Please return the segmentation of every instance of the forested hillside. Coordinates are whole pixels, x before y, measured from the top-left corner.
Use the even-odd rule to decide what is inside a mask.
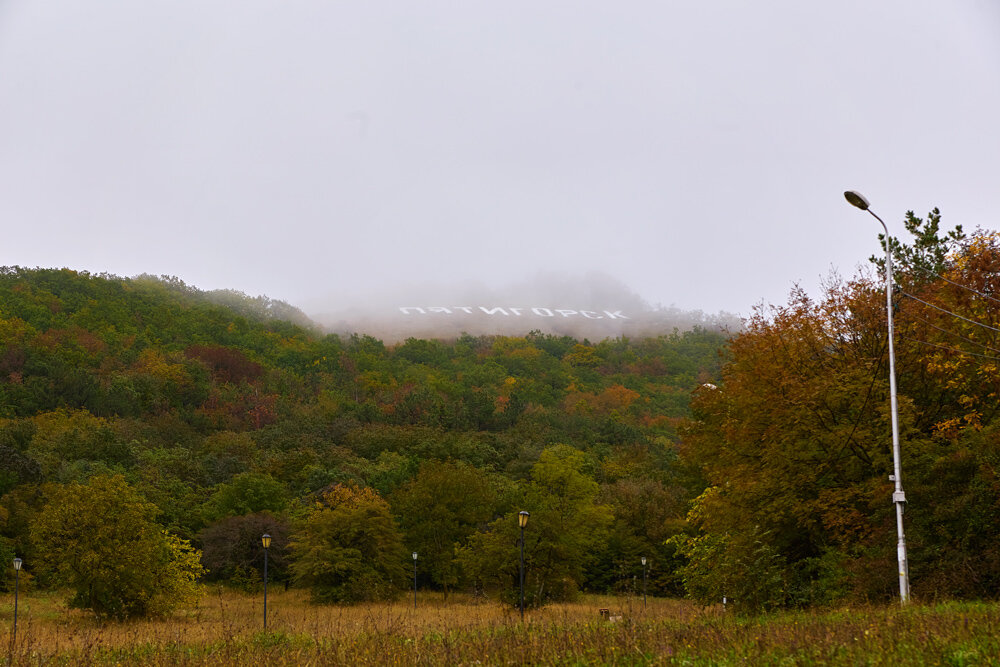
[[[418,585],[444,591],[462,590],[514,602],[517,597],[520,510],[531,513],[524,537],[528,604],[570,599],[579,591],[637,590],[647,573],[650,594],[686,594],[708,603],[727,597],[744,609],[890,599],[897,584],[884,290],[879,270],[834,284],[817,300],[797,290],[786,306],[759,309],[735,336],[699,329],[650,338],[590,341],[537,333],[384,343],[371,337],[323,335],[289,305],[232,292],[203,293],[174,279],[125,279],[67,271],[11,268],[0,273],[0,558],[23,557],[27,585],[70,588],[75,604],[115,618],[164,613],[197,599],[199,576],[253,591],[261,582],[264,532],[274,537],[269,550],[272,579],[307,588],[318,602],[393,598],[412,584],[412,552],[416,552]],[[909,244],[893,240],[900,430],[911,585],[914,597],[993,597],[1000,586],[1000,385],[1000,234],[941,232],[938,212],[924,219],[908,214]]]
[[[166,528],[174,541],[161,548],[175,559],[197,547],[209,576],[252,588],[259,578],[261,532],[273,534],[271,576],[309,586],[317,599],[342,600],[389,595],[406,586],[408,552],[419,551],[424,586],[504,591],[516,568],[513,512],[532,511],[527,537],[532,598],[570,597],[579,587],[603,590],[634,585],[640,554],[650,559],[650,591],[679,593],[673,548],[664,541],[682,529],[688,503],[705,485],[677,459],[677,431],[694,387],[717,379],[725,335],[699,329],[639,340],[582,341],[549,335],[460,337],[452,342],[413,339],[390,347],[371,337],[321,335],[288,305],[233,293],[205,294],[174,279],[125,279],[57,270],[5,268],[0,277],[0,554],[20,555],[39,585],[78,585],[81,573],[67,573],[53,563],[52,536],[66,534],[68,518],[54,509],[97,498],[142,509],[126,520]],[[119,616],[150,612],[146,607],[105,610]],[[100,600],[80,599],[81,606],[100,607]],[[321,564],[339,562],[334,573]]]

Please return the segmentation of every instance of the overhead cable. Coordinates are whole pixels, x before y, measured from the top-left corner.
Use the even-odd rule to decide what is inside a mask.
[[[849,447],[856,456],[871,465],[872,461],[868,453],[854,438],[855,433],[860,423],[873,392],[887,347],[888,337],[886,337],[880,351],[873,370],[871,380],[865,398],[854,422],[851,431],[840,450],[842,452]],[[856,443],[857,447],[851,446],[852,440]]]
[[[934,272],[926,268],[917,266],[918,269],[926,273],[947,283],[969,291],[979,296],[997,303],[1000,303],[1000,299],[991,296],[983,293],[975,289],[951,280]]]
[[[973,356],[1000,362],[1000,357],[996,357],[962,350],[942,345],[916,339],[905,336],[900,337],[904,339],[919,344],[941,349],[962,355]]]
[[[923,318],[917,317],[913,318],[934,329],[943,333],[948,334],[961,339],[969,343],[1000,354],[1000,349],[994,348],[982,343],[975,341],[960,334],[935,325]]]
[[[982,327],[1000,333],[1000,329],[992,326],[975,321],[958,314],[936,305],[932,304],[904,291],[900,292],[905,296],[929,307],[957,318],[974,325]]]

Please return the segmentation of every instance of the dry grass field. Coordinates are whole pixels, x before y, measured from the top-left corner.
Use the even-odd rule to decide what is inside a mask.
[[[88,613],[67,609],[61,595],[36,593],[20,596],[17,642],[11,643],[12,600],[6,595],[0,605],[7,665],[143,664],[162,665],[465,665],[481,664],[622,665],[673,664],[696,665],[735,664],[934,664],[963,665],[1000,664],[1000,606],[978,603],[911,607],[905,610],[884,607],[739,617],[716,608],[705,609],[684,601],[651,599],[644,609],[641,598],[588,596],[573,604],[554,605],[528,613],[522,625],[517,611],[492,602],[453,596],[446,602],[440,594],[420,594],[416,611],[411,598],[395,603],[338,607],[312,605],[303,591],[269,591],[269,628],[262,630],[262,598],[211,587],[197,610],[165,619],[101,624]],[[597,614],[601,607],[610,608],[611,622]]]
[[[635,618],[646,616],[679,621],[705,613],[683,601],[650,599],[644,614],[641,598],[585,597],[579,602],[526,611],[524,626],[517,610],[494,602],[473,600],[466,596],[419,593],[415,611],[412,596],[393,603],[334,606],[310,604],[307,592],[271,590],[268,595],[268,629],[264,632],[262,595],[250,596],[216,586],[208,587],[198,609],[166,618],[125,622],[98,622],[91,613],[67,608],[64,594],[39,593],[20,596],[18,631],[13,653],[14,664],[32,664],[145,662],[171,664],[256,664],[264,655],[271,664],[333,663],[338,664],[406,664],[463,662],[466,656],[451,655],[448,650],[462,646],[464,652],[485,644],[468,638],[478,638],[505,645],[528,627],[534,629],[593,625],[600,627],[614,625],[597,614],[601,607],[609,608],[611,616]],[[0,637],[9,648],[13,600],[5,599],[0,611],[7,622]],[[488,653],[477,653],[475,660],[489,659]]]

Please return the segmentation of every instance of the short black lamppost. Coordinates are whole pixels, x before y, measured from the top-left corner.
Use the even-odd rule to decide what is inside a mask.
[[[14,608],[13,623],[12,646],[12,650],[13,652],[13,647],[16,641],[17,623],[18,603],[18,594],[19,574],[22,564],[22,559],[15,557],[13,560],[13,564],[15,571],[15,595]]]
[[[268,571],[268,551],[272,538],[268,533],[263,534],[261,539],[264,552],[264,568],[263,572],[264,594],[264,628],[267,629],[267,593]]]
[[[414,598],[413,596],[414,604],[414,609],[416,609],[417,583],[417,565],[418,553],[414,551],[412,554],[413,563],[414,571]]]
[[[525,570],[524,561],[524,530],[527,524],[530,514],[526,511],[520,511],[518,515],[518,523],[520,530],[520,614],[522,622],[524,617],[525,598],[524,593],[524,574]]]
[[[647,568],[646,570],[647,559],[644,555],[641,558],[641,563],[643,567],[643,593],[644,609],[646,606],[646,598]]]

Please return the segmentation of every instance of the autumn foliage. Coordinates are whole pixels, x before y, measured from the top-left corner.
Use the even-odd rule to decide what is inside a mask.
[[[742,333],[731,340],[720,384],[698,389],[683,444],[683,457],[703,474],[707,487],[689,513],[690,536],[673,540],[689,559],[683,572],[691,593],[710,601],[726,595],[753,607],[892,597],[897,583],[891,449],[884,286],[877,274],[832,284],[820,301],[796,290],[787,306],[756,310]],[[907,226],[917,240],[913,245],[895,244],[897,286],[894,299],[903,481],[910,511],[905,515],[912,589],[918,598],[994,595],[1000,582],[1000,517],[997,432],[1000,403],[997,369],[1000,327],[1000,245],[996,234],[978,233],[968,239],[959,230],[939,238],[936,211],[925,220],[909,215]]]
[[[796,289],[786,305],[757,308],[734,335],[699,329],[647,338],[592,341],[529,332],[521,336],[460,336],[453,340],[409,340],[392,345],[365,335],[324,335],[281,303],[227,293],[215,299],[174,279],[99,277],[65,270],[0,269],[0,553],[24,557],[26,577],[41,587],[71,585],[80,604],[116,618],[166,612],[169,597],[159,589],[138,593],[140,601],[116,601],[59,563],[81,558],[83,535],[57,544],[47,537],[75,526],[70,508],[87,506],[80,489],[106,485],[139,514],[122,517],[150,546],[129,569],[151,571],[175,561],[186,564],[159,578],[185,591],[198,573],[190,557],[201,548],[208,577],[252,592],[263,577],[258,532],[274,534],[272,577],[309,590],[320,603],[392,599],[413,586],[412,552],[417,552],[417,587],[514,601],[519,551],[518,511],[532,512],[525,538],[528,604],[538,606],[587,592],[634,594],[646,575],[649,595],[683,595],[748,609],[890,599],[897,593],[885,297],[877,263],[872,271],[832,283],[818,298]],[[1000,587],[1000,339],[1000,237],[990,233],[942,232],[936,210],[925,219],[907,216],[908,239],[888,241],[895,260],[895,343],[911,584],[915,598],[992,597]],[[110,530],[97,511],[93,531]]]
[[[668,571],[677,557],[663,540],[682,528],[691,476],[677,467],[677,424],[687,413],[690,390],[717,373],[724,334],[705,330],[674,332],[656,338],[589,341],[529,332],[522,336],[463,336],[448,341],[411,339],[392,346],[368,336],[323,335],[287,304],[232,292],[204,293],[173,278],[96,276],[68,270],[0,269],[0,552],[23,556],[26,570],[42,586],[57,584],[56,572],[43,573],[48,545],[36,527],[54,511],[45,501],[105,477],[124,480],[156,536],[164,530],[202,550],[208,578],[254,591],[264,574],[258,532],[273,534],[270,577],[310,589],[317,601],[391,598],[412,585],[412,551],[419,551],[418,584],[422,588],[508,595],[509,579],[488,582],[461,553],[472,541],[521,508],[536,512],[532,580],[538,604],[580,590],[625,590],[634,580],[641,554],[651,559],[651,593],[678,590]],[[592,526],[582,537],[567,529],[576,515],[539,490],[539,466],[554,454],[571,469],[586,502],[578,509]],[[650,524],[632,502],[670,498],[654,515],[671,521],[668,528]],[[141,615],[162,607],[138,604],[110,615]],[[577,559],[573,545],[587,547],[587,558]]]

